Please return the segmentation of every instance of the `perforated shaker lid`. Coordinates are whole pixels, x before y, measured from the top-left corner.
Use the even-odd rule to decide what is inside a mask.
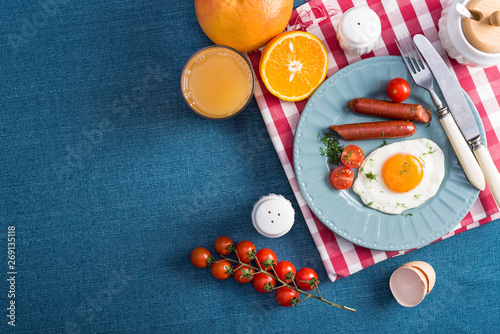
[[[274,238],[279,237],[285,234],[290,230],[294,223],[294,210],[290,202],[281,195],[269,194],[269,195],[261,197],[254,205],[252,213],[252,223],[259,233],[267,237]]]

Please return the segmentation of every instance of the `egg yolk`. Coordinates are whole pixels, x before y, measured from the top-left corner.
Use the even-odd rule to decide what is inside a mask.
[[[411,190],[417,186],[421,181],[423,177],[423,168],[419,159],[414,156],[407,154],[396,154],[388,159],[384,164],[382,168],[382,177],[387,187],[393,191],[400,193],[403,193]]]

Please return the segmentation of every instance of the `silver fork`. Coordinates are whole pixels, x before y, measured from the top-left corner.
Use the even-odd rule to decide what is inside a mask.
[[[447,107],[443,105],[440,99],[433,89],[433,75],[427,65],[424,61],[412,39],[404,35],[401,42],[395,41],[406,66],[416,85],[425,89],[430,93],[433,103],[437,109],[436,113],[448,137],[468,179],[473,186],[480,190],[484,190],[485,186],[485,179],[482,171],[468,144],[459,129]]]
[[[396,39],[395,41],[408,70],[410,73],[415,83],[419,86],[425,89],[430,93],[433,103],[437,109],[437,113],[440,118],[442,113],[449,113],[446,106],[445,107],[433,89],[433,75],[426,65],[411,38],[404,35],[400,45]],[[407,42],[410,39],[411,44]],[[404,53],[401,47],[403,47]]]

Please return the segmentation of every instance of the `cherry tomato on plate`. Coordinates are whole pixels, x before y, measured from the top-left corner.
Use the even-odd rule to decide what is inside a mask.
[[[285,307],[296,306],[299,300],[299,292],[287,287],[281,287],[276,290],[275,298],[280,305]]]
[[[213,262],[213,257],[208,249],[207,249],[203,247],[198,247],[194,249],[193,250],[190,255],[190,259],[193,265],[198,268],[205,268]]]
[[[232,266],[230,262],[226,260],[217,260],[212,264],[211,268],[211,272],[213,276],[217,279],[222,280],[227,279],[232,273]]]
[[[341,156],[341,161],[346,167],[353,168],[359,168],[362,163],[364,159],[364,154],[363,152],[358,146],[354,145],[347,145],[343,150]]]
[[[259,273],[254,276],[253,281],[253,285],[256,291],[260,292],[261,293],[267,293],[271,291],[272,291],[276,284],[276,280],[272,277],[264,273]]]
[[[389,82],[386,88],[386,91],[388,96],[392,101],[397,102],[402,102],[406,100],[409,96],[411,91],[410,86],[407,81],[401,78],[395,78],[390,81]]]
[[[255,245],[251,242],[246,240],[238,243],[235,248],[240,260],[245,263],[248,263],[255,258],[256,250]]]
[[[296,270],[294,266],[291,262],[287,261],[281,261],[276,265],[275,270],[277,275],[279,279],[286,283],[291,283],[293,278],[294,277],[295,277],[296,271]]]
[[[277,261],[277,256],[271,249],[265,248],[259,250],[256,254],[257,267],[259,267],[259,263],[261,269],[267,271],[271,271],[274,266],[276,265]]]
[[[233,274],[233,275],[235,279],[238,283],[245,284],[250,282],[253,278],[255,271],[253,268],[245,266],[245,265],[240,264],[235,267]]]
[[[229,255],[234,249],[234,244],[232,240],[229,237],[225,236],[221,236],[216,239],[214,244],[214,248],[216,252],[222,255]]]
[[[336,188],[340,190],[344,190],[350,188],[352,184],[354,175],[353,171],[349,168],[344,166],[341,166],[334,169],[331,174],[330,177],[331,184]]]
[[[313,290],[315,287],[319,282],[318,275],[313,269],[305,267],[307,268],[303,268],[297,272],[296,278],[296,282],[299,288],[306,291]]]

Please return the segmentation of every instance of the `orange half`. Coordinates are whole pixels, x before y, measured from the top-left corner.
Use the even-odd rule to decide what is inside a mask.
[[[262,79],[269,92],[281,99],[287,101],[299,101],[310,97],[323,81],[326,77],[328,65],[328,57],[326,49],[320,39],[309,33],[301,31],[294,31],[280,34],[271,40],[265,48],[262,54],[259,66],[259,71]]]

